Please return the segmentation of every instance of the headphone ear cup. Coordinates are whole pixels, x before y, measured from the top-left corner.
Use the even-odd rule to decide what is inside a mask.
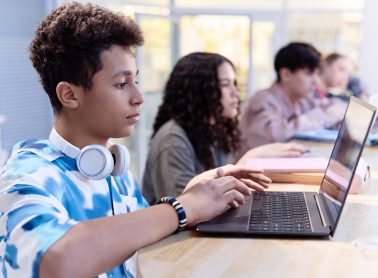
[[[112,144],[109,148],[109,149],[113,156],[114,160],[114,166],[113,170],[110,174],[114,176],[119,176],[124,174],[128,171],[130,164],[130,154],[126,146],[119,144]]]
[[[79,171],[83,176],[90,179],[99,180],[104,178],[110,174],[113,169],[114,165],[114,161],[112,155],[108,149],[101,145],[89,145],[80,150],[80,154],[76,159],[76,163]]]

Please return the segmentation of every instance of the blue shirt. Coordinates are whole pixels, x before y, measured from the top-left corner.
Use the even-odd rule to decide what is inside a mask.
[[[3,168],[0,179],[0,277],[38,277],[41,258],[49,248],[70,230],[76,223],[87,220],[135,211],[148,206],[140,191],[138,184],[130,172],[122,176],[109,176],[101,180],[90,180],[84,177],[78,172],[75,160],[65,155],[61,152],[47,140],[38,140],[34,139],[21,142],[15,146],[7,163]],[[123,264],[97,277],[136,277],[136,253]],[[127,244],[126,241],[119,244]]]

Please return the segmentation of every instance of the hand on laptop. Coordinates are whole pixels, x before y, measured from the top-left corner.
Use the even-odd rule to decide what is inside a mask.
[[[248,166],[232,165],[227,165],[220,168],[208,171],[194,178],[191,182],[200,179],[202,180],[193,185],[188,185],[184,193],[177,198],[184,208],[187,216],[188,225],[192,226],[201,222],[206,221],[226,211],[231,207],[237,207],[245,203],[245,196],[251,195],[251,189],[260,190],[267,188],[271,180],[262,174],[262,170],[257,170]]]
[[[184,191],[188,190],[192,186],[204,180],[209,180],[214,179],[225,176],[230,176],[234,177],[247,184],[250,188],[261,191],[268,187],[271,182],[271,180],[263,174],[263,170],[253,167],[246,165],[237,165],[229,164],[224,166],[214,169],[206,171],[194,177],[187,185]]]
[[[238,164],[245,164],[247,160],[252,158],[273,157],[297,157],[302,155],[308,151],[307,147],[301,144],[292,142],[293,143],[275,143],[267,144],[251,149],[245,153],[237,163]]]
[[[246,184],[250,188],[258,191],[262,191],[266,188],[268,188],[270,183],[272,182],[271,179],[262,174],[263,170],[257,169],[253,167],[249,166],[246,167],[242,165],[235,165],[229,164],[224,166],[217,169],[216,174],[216,178],[227,176],[232,176],[240,180]]]

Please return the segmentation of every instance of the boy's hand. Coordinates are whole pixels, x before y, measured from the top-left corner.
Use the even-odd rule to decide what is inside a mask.
[[[226,176],[232,176],[238,179],[244,183],[250,188],[259,191],[264,191],[265,188],[268,188],[270,183],[272,182],[271,179],[264,175],[263,174],[263,170],[252,168],[251,166],[247,166],[235,165],[230,164],[216,169],[216,173],[215,178]]]
[[[263,190],[268,187],[271,180],[262,174],[262,170],[257,170],[248,166],[232,165],[228,165],[206,172],[206,175],[201,174],[202,179],[196,184],[186,188],[185,192],[177,198],[185,209],[187,217],[188,226],[192,226],[204,221],[206,221],[226,211],[231,207],[237,207],[245,203],[244,197],[250,195],[252,189],[259,190]]]
[[[263,174],[263,170],[259,169],[246,165],[237,165],[230,164],[214,169],[206,171],[194,177],[187,185],[184,192],[193,186],[204,180],[209,180],[223,176],[232,176],[242,181],[246,180],[247,185],[252,188],[260,191],[268,187],[271,182],[271,180]],[[221,175],[218,173],[224,173]]]

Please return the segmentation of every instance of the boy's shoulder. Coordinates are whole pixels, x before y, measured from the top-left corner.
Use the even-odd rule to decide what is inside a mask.
[[[281,97],[281,95],[285,94],[284,90],[283,89],[279,84],[275,83],[274,82],[271,86],[257,91],[255,93],[251,98],[252,99],[255,101],[258,100],[263,100],[261,101],[272,99],[274,99],[278,97]]]
[[[27,174],[38,171],[42,168],[47,167],[51,167],[51,163],[55,160],[65,155],[60,152],[60,151],[47,140],[35,139],[30,139],[19,142],[13,146],[12,152],[9,158],[5,164],[2,168],[1,174],[1,178],[4,178],[8,176],[16,176],[20,177]]]
[[[52,161],[60,157],[65,156],[59,150],[58,148],[53,145],[49,140],[35,139],[27,139],[29,140],[24,140],[14,145],[10,158],[13,159],[21,155],[32,156],[37,156],[42,158],[51,162]]]

